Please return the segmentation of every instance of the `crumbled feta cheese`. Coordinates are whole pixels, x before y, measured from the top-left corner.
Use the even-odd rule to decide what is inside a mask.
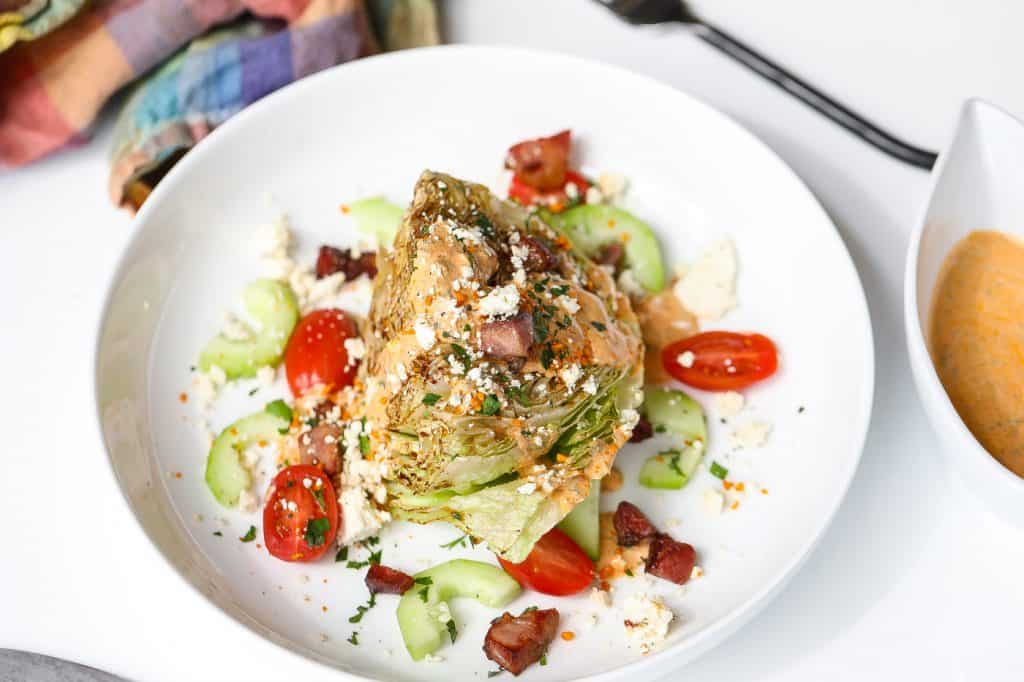
[[[704,511],[709,514],[715,516],[721,514],[724,503],[724,496],[716,490],[709,489],[704,492],[702,501]]]
[[[715,394],[714,399],[715,407],[721,417],[733,417],[740,413],[744,406],[744,398],[742,394],[734,391],[727,391],[727,392]]]
[[[525,495],[529,495],[535,492],[537,487],[536,483],[532,482],[528,482],[519,486],[516,490],[518,494]]]
[[[676,359],[681,366],[685,368],[692,368],[694,364],[695,360],[695,354],[691,351],[685,351],[678,355]]]
[[[345,274],[340,272],[329,275],[321,279],[309,279],[313,272],[297,272],[293,275],[302,278],[302,285],[305,289],[303,308],[308,309],[317,307],[334,301],[346,281]]]
[[[422,660],[427,663],[438,663],[446,661],[443,656],[427,653]]]
[[[600,189],[596,186],[592,186],[587,189],[585,196],[585,203],[590,204],[601,204],[604,200],[604,196]]]
[[[642,654],[647,654],[667,638],[669,626],[674,617],[672,612],[659,598],[649,598],[645,593],[639,593],[628,598],[625,603],[623,610],[624,623],[628,646],[638,648]]]
[[[355,337],[346,338],[343,344],[348,358],[348,363],[351,365],[357,364],[357,362],[365,357],[366,353],[366,347],[364,342],[361,338]]]
[[[506,317],[514,315],[518,310],[520,299],[519,292],[515,285],[508,285],[494,288],[485,296],[479,302],[481,312],[489,317]]]
[[[617,173],[603,173],[598,176],[597,185],[603,196],[611,201],[618,199],[625,191],[627,187],[627,180],[624,175]]]
[[[436,334],[434,329],[424,319],[420,318],[414,324],[414,330],[417,341],[423,350],[428,351],[432,349],[436,343]]]
[[[735,448],[742,449],[762,447],[767,441],[771,429],[771,425],[762,421],[752,421],[743,424],[734,429],[730,434],[730,444]]]
[[[627,268],[621,272],[617,280],[618,288],[624,293],[630,296],[638,297],[642,297],[646,295],[645,291],[638,281],[632,269]]]
[[[590,596],[590,601],[596,606],[600,608],[609,608],[611,604],[610,592],[606,590],[602,590],[595,587],[591,589]]]
[[[580,310],[580,305],[576,299],[568,296],[560,296],[557,300],[561,306],[568,314],[572,315],[576,313]]]
[[[271,388],[275,382],[276,376],[276,370],[273,366],[267,365],[259,368],[257,371],[257,379],[261,386],[265,388]]]
[[[640,415],[638,411],[633,409],[624,409],[621,413],[621,424],[629,430],[633,429],[639,421]]]
[[[227,379],[226,374],[223,369],[216,365],[212,365],[207,372],[198,372],[194,375],[193,382],[200,409],[205,410],[209,408],[216,399],[220,390],[226,383]]]
[[[560,376],[566,387],[570,392],[574,389],[576,384],[582,376],[583,372],[581,368],[578,364],[573,364],[566,367],[560,372]]]
[[[461,241],[476,244],[481,244],[483,239],[479,231],[475,229],[458,226],[451,229],[451,234],[457,239]]]
[[[717,321],[736,305],[735,286],[737,267],[735,248],[731,239],[723,239],[711,245],[674,286],[674,293],[683,305],[700,319],[706,321]]]
[[[699,566],[695,565],[692,570],[690,578],[691,580],[699,578],[704,575],[703,569]]]
[[[258,507],[258,499],[255,494],[248,490],[242,490],[239,496],[238,502],[239,510],[244,513],[252,513],[256,511]]]
[[[226,338],[232,340],[247,340],[251,337],[252,333],[251,329],[231,312],[225,312],[223,318],[222,335]]]
[[[580,194],[579,188],[577,184],[573,182],[568,182],[565,186],[565,191],[566,195],[569,200],[574,201],[579,198]]]
[[[598,385],[595,377],[592,375],[587,378],[582,387],[582,390],[589,395],[596,395],[598,389]]]

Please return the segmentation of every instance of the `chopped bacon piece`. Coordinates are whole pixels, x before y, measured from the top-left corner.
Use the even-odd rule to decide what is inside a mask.
[[[527,185],[538,190],[552,190],[561,188],[565,181],[571,144],[571,131],[565,130],[552,136],[523,141],[510,148],[506,160],[506,168],[512,170],[519,179]]]
[[[300,460],[300,464],[310,464],[321,467],[326,474],[333,476],[341,471],[340,443],[342,438],[342,427],[337,423],[321,422],[306,433],[298,436]]]
[[[659,533],[652,540],[648,557],[645,565],[647,573],[680,585],[685,584],[690,578],[696,562],[696,551],[690,544],[678,542],[666,534]]]
[[[483,649],[487,658],[495,662],[504,669],[517,676],[529,666],[539,660],[555,637],[559,623],[559,611],[553,608],[542,610],[526,610],[520,616],[514,617],[507,612],[493,621],[486,635]]]
[[[602,245],[593,257],[594,262],[600,265],[607,265],[613,267],[617,272],[620,267],[625,255],[625,250],[623,244],[618,241],[613,241]]]
[[[523,267],[528,271],[535,272],[547,272],[552,270],[558,265],[558,260],[547,246],[539,240],[528,236],[522,236],[519,243],[529,251]]]
[[[343,250],[323,244],[320,248],[316,264],[316,279],[322,279],[339,272],[344,273],[346,281],[352,281],[364,273],[371,279],[377,274],[376,259],[376,253],[372,251],[364,251],[357,257],[353,257],[351,249]]]
[[[480,328],[480,339],[483,350],[489,355],[500,358],[521,357],[527,357],[533,342],[533,323],[531,313],[523,312],[507,320],[501,320],[485,323]]]
[[[640,509],[631,503],[623,500],[618,506],[614,515],[613,522],[618,544],[623,547],[631,547],[646,539],[655,536],[658,531]]]
[[[629,442],[636,443],[645,441],[653,436],[654,432],[651,422],[644,417],[640,417],[640,418],[634,427]]]
[[[379,564],[371,564],[365,578],[365,584],[371,593],[396,594],[403,594],[413,586],[415,582],[413,577],[401,571]]]

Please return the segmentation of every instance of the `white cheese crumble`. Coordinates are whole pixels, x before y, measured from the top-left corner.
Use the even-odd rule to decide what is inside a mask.
[[[215,401],[221,388],[226,384],[227,379],[226,374],[223,369],[216,365],[212,365],[207,372],[197,372],[192,381],[198,401],[201,410],[207,410]]]
[[[625,603],[623,610],[624,625],[628,645],[639,649],[642,654],[647,654],[667,638],[669,626],[674,617],[672,611],[658,598],[649,598],[645,593],[639,593],[628,598]]]
[[[258,499],[255,494],[248,490],[242,490],[239,496],[238,502],[239,510],[244,513],[252,513],[256,511],[258,506]]]
[[[485,296],[479,302],[481,312],[491,318],[512,316],[517,312],[520,300],[519,291],[515,285],[511,284],[494,288]]]
[[[640,415],[638,411],[633,409],[625,409],[621,411],[621,419],[620,421],[623,426],[629,430],[633,429],[639,421]]]
[[[414,326],[414,330],[417,341],[422,349],[429,352],[436,344],[436,334],[434,329],[424,319],[420,318],[415,321]]]
[[[382,504],[386,501],[387,493],[383,480],[387,473],[386,463],[371,461],[363,459],[359,444],[360,436],[364,434],[363,424],[359,421],[351,421],[343,431],[344,461],[341,479],[343,484],[339,497],[344,523],[338,537],[338,545],[346,545],[373,535],[386,523],[392,519],[387,511],[379,510],[374,503]]]
[[[692,368],[694,364],[695,360],[695,354],[691,351],[685,351],[678,355],[676,359],[681,366],[685,368]]]
[[[343,344],[344,348],[348,357],[348,365],[352,366],[357,365],[359,361],[365,357],[366,351],[366,347],[364,342],[361,338],[355,337],[346,338]]]
[[[537,487],[536,483],[532,482],[527,482],[517,487],[516,492],[522,495],[529,495],[535,492]]]
[[[622,292],[630,296],[637,297],[644,297],[646,293],[644,289],[637,279],[632,269],[627,268],[621,272],[617,280],[617,286]]]
[[[709,489],[704,492],[702,502],[703,510],[710,515],[715,516],[720,515],[722,511],[724,503],[724,496],[716,490]]]
[[[734,448],[743,449],[762,447],[766,443],[772,427],[769,423],[761,421],[751,421],[743,424],[734,429],[730,434],[730,443]]]
[[[560,296],[557,301],[568,314],[572,315],[576,313],[580,310],[580,305],[576,299],[568,296]]]
[[[610,607],[611,603],[610,592],[608,591],[599,589],[595,587],[591,589],[590,596],[590,601],[597,607],[605,609]]]
[[[583,372],[581,368],[578,364],[572,364],[560,371],[560,376],[566,387],[570,392],[574,390],[576,384],[582,376]]]
[[[585,196],[585,203],[590,204],[599,204],[604,202],[604,196],[600,189],[596,186],[590,186],[587,190]]]
[[[427,663],[436,663],[445,662],[445,657],[428,653],[424,656],[422,660]]]
[[[703,321],[717,321],[736,305],[735,286],[737,264],[734,243],[729,239],[723,239],[713,244],[707,249],[693,266],[688,269],[675,285],[673,291],[684,307]]]
[[[628,183],[626,177],[619,173],[603,173],[598,176],[597,185],[605,199],[614,201],[621,197],[626,191]]]
[[[596,395],[598,389],[598,385],[596,380],[594,376],[589,376],[582,386],[582,390],[589,395]]]
[[[715,407],[721,417],[734,417],[742,411],[745,402],[743,394],[733,391],[727,391],[727,392],[715,394],[714,399]]]
[[[271,388],[275,382],[277,371],[273,366],[268,365],[258,368],[256,377],[260,385],[264,388]]]

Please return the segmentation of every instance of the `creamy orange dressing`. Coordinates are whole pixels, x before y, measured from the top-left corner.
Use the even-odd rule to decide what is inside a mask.
[[[696,317],[684,308],[675,294],[672,287],[668,287],[662,291],[645,298],[635,306],[646,348],[645,363],[645,378],[648,383],[664,383],[672,378],[665,370],[661,358],[662,349],[674,341],[694,335],[699,331]]]
[[[1017,475],[1024,477],[1024,242],[997,231],[974,231],[959,242],[948,255],[938,278],[929,325],[930,349],[938,374],[954,406],[969,429],[990,454]]]
[[[599,579],[603,581],[612,580],[628,575],[627,570],[635,575],[639,573],[649,553],[650,545],[649,541],[643,541],[633,547],[623,548],[618,543],[613,520],[614,514],[610,512],[600,513],[600,551],[597,567]]]

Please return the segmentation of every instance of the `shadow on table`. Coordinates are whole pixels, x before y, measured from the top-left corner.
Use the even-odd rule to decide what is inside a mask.
[[[910,225],[899,225],[895,216],[886,214],[870,194],[852,183],[850,176],[813,151],[800,149],[800,143],[768,131],[758,131],[774,148],[784,150],[787,158],[803,161],[796,169],[821,198],[844,196],[835,207],[827,206],[857,266],[868,299],[875,339],[876,383],[872,424],[861,463],[847,496],[823,540],[788,587],[757,618],[727,642],[687,667],[685,674],[691,679],[744,680],[782,673],[857,623],[912,567],[934,526],[927,512],[932,501],[907,504],[909,495],[943,496],[943,490],[922,491],[913,481],[938,479],[948,484],[937,459],[929,456],[935,445],[929,433],[921,436],[915,451],[893,451],[889,443],[907,444],[906,422],[925,423],[910,376],[902,317],[902,282],[904,255]],[[842,206],[857,206],[858,225],[844,223]]]

